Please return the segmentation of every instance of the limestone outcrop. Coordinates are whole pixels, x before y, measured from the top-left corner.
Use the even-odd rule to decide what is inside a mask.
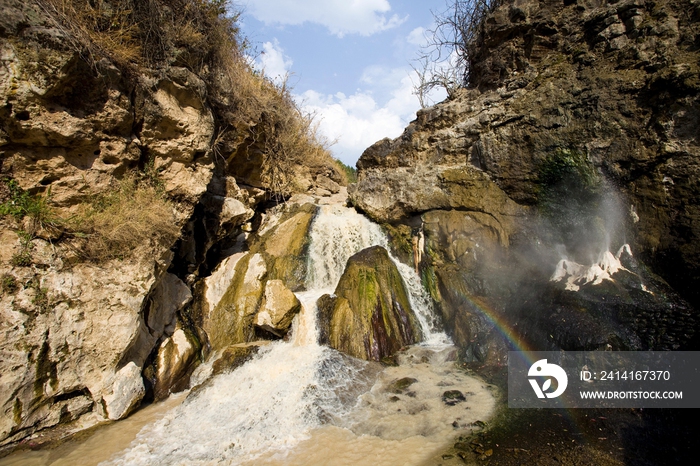
[[[266,285],[262,302],[255,318],[255,325],[260,328],[276,335],[282,337],[287,333],[291,326],[293,318],[301,309],[301,304],[292,291],[287,288],[281,280],[269,280]]]
[[[266,246],[256,246],[258,228],[274,201],[287,199],[294,190],[335,189],[342,178],[327,153],[316,150],[311,158],[305,151],[315,148],[313,141],[294,141],[297,159],[284,162],[269,149],[277,136],[267,132],[275,115],[243,113],[230,88],[217,81],[223,76],[210,60],[216,53],[215,47],[235,46],[234,42],[198,44],[173,42],[163,34],[174,31],[173,24],[154,24],[144,33],[144,8],[157,8],[166,2],[136,3],[131,11],[118,11],[126,2],[61,2],[6,0],[0,6],[0,334],[0,375],[0,448],[58,424],[73,423],[62,432],[69,433],[101,422],[126,417],[144,399],[160,398],[187,387],[190,372],[213,345],[223,348],[254,337],[254,320],[268,279],[282,280],[287,291],[299,289],[305,268],[299,255],[314,210],[308,207],[283,218],[279,235]],[[210,31],[219,19],[220,10],[207,10],[210,2],[193,2],[183,14],[188,26]],[[285,187],[262,166],[272,159],[288,178]],[[232,322],[217,312],[227,306],[235,308],[233,336],[225,335]],[[256,79],[243,67],[238,97]],[[281,333],[289,319],[286,315],[271,324]],[[270,84],[267,98],[285,98]],[[157,53],[149,56],[149,40],[157,40]],[[150,16],[147,21],[169,21],[167,15]],[[95,226],[109,224],[109,237]],[[106,31],[89,21],[112,24]],[[229,292],[231,280],[242,287]],[[127,28],[126,36],[113,28]],[[132,41],[141,30],[143,40]]]
[[[308,246],[308,232],[317,207],[310,203],[314,199],[301,195],[294,196],[286,203],[269,210],[264,221],[260,225],[255,235],[251,235],[246,243],[249,250],[235,253],[223,259],[217,268],[203,281],[199,292],[201,297],[193,308],[193,321],[199,332],[200,341],[205,342],[206,353],[221,351],[233,345],[255,341],[259,338],[257,328],[277,337],[283,337],[289,329],[294,315],[300,311],[301,305],[293,292],[302,289],[306,271],[305,253]]]
[[[378,361],[395,353],[403,347],[421,341],[421,331],[410,304],[400,273],[384,248],[380,246],[375,246],[359,252],[350,258],[337,286],[333,296],[325,295],[319,300],[319,327],[321,331],[321,342],[352,356],[362,359]]]
[[[692,1],[549,2],[517,0],[507,1],[487,17],[477,36],[470,66],[470,88],[456,92],[453,98],[421,111],[398,139],[380,141],[365,151],[358,163],[358,183],[349,189],[352,203],[378,221],[391,223],[396,232],[403,224],[426,236],[421,272],[456,340],[464,347],[497,345],[491,338],[490,314],[515,321],[524,306],[549,316],[560,304],[539,302],[561,258],[588,265],[628,243],[635,256],[663,278],[646,275],[647,285],[667,281],[677,292],[657,312],[691,331],[669,330],[665,342],[643,343],[642,347],[667,348],[692,347],[692,334],[698,335],[699,273],[698,186],[700,151],[696,128],[700,112],[700,72],[697,39],[700,28],[700,12]],[[620,348],[636,348],[636,341],[647,341],[636,328],[634,337],[611,337],[604,343]],[[541,284],[528,303],[521,294],[523,280]],[[561,326],[552,333],[563,347],[575,347]],[[396,249],[411,251],[405,238],[397,237]],[[598,343],[576,347],[595,348]]]
[[[163,333],[167,322],[153,314],[151,319],[144,319],[143,307],[152,289],[160,288],[160,270],[167,262],[143,261],[123,263],[114,260],[108,267],[98,267],[86,264],[76,266],[69,270],[52,267],[40,274],[28,268],[17,269],[3,277],[8,282],[15,280],[17,289],[12,292],[4,291],[0,307],[2,331],[2,383],[0,387],[0,400],[3,412],[1,433],[5,442],[23,438],[37,430],[70,420],[92,411],[114,420],[122,417],[136,406],[145,393],[140,373],[144,361],[151,349],[138,346],[142,339],[151,339],[152,346]],[[174,318],[174,309],[162,309],[170,318]],[[134,351],[134,360],[126,357]]]

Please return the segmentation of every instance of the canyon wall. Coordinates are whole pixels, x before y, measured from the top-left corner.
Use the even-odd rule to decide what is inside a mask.
[[[550,1],[508,0],[486,17],[477,36],[470,66],[470,86],[442,103],[422,110],[399,138],[381,140],[365,151],[358,163],[358,182],[349,190],[353,204],[392,231],[397,250],[411,251],[411,238],[423,235],[426,243],[420,269],[454,338],[471,355],[497,354],[503,343],[502,320],[518,335],[544,348],[585,349],[670,349],[697,347],[700,264],[699,196],[700,158],[700,4],[696,1]]]

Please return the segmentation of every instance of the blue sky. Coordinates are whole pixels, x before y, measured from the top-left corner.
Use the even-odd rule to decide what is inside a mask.
[[[242,29],[257,51],[256,63],[270,78],[279,79],[288,73],[295,97],[305,110],[316,113],[322,135],[332,141],[337,141],[331,148],[334,156],[353,167],[363,150],[383,137],[398,137],[420,107],[417,98],[413,93],[411,61],[415,58],[424,39],[423,31],[431,27],[433,19],[431,11],[442,12],[446,7],[445,0],[402,1],[396,0],[243,0],[238,6],[243,8]],[[443,96],[436,94],[433,99],[441,100]]]

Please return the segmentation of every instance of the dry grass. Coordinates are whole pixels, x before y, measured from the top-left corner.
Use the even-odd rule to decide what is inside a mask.
[[[138,62],[142,54],[141,45],[139,41],[137,24],[133,20],[133,12],[129,1],[122,1],[106,2],[100,1],[92,2],[73,0],[39,0],[39,4],[55,21],[55,25],[64,31],[72,46],[79,50],[85,59],[92,64],[105,57],[124,67],[129,67]]]
[[[229,162],[242,153],[244,157],[251,158],[257,153],[262,154],[261,179],[274,194],[287,195],[294,191],[295,166],[303,166],[311,168],[326,167],[335,167],[329,148],[332,144],[319,134],[314,115],[304,113],[295,101],[286,82],[276,84],[265,76],[255,71],[243,57],[235,53],[222,56],[215,76],[212,97],[220,105],[219,111],[227,125],[233,126],[235,135],[239,140],[234,142],[225,159]]]
[[[130,175],[116,183],[115,189],[98,197],[92,204],[82,206],[82,210],[70,220],[71,227],[80,244],[77,250],[87,259],[99,262],[103,260],[126,257],[144,246],[151,247],[170,247],[176,240],[180,232],[175,220],[173,204],[160,193],[156,187],[143,182],[138,182],[134,175]]]
[[[100,59],[106,58],[119,66],[129,74],[151,72],[171,66],[186,67],[205,80],[208,86],[208,96],[217,121],[217,135],[212,144],[211,150],[219,161],[233,159],[234,152],[257,151],[262,154],[260,178],[273,193],[285,195],[292,191],[295,166],[318,167],[335,167],[326,142],[319,136],[311,116],[303,114],[293,99],[286,84],[277,85],[253,69],[246,56],[246,43],[237,27],[238,13],[228,14],[225,0],[45,0],[37,0],[58,27],[62,28],[72,40],[72,45],[87,60],[95,66]],[[229,143],[220,144],[224,133],[228,133]]]

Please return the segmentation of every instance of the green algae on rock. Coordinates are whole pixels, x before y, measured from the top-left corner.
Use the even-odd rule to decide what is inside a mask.
[[[322,298],[319,302],[320,322],[322,341],[330,346],[358,358],[377,361],[396,352],[404,346],[415,343],[421,339],[421,330],[412,309],[400,274],[384,248],[380,246],[373,246],[357,253],[349,259],[345,270],[335,291],[335,297]]]

